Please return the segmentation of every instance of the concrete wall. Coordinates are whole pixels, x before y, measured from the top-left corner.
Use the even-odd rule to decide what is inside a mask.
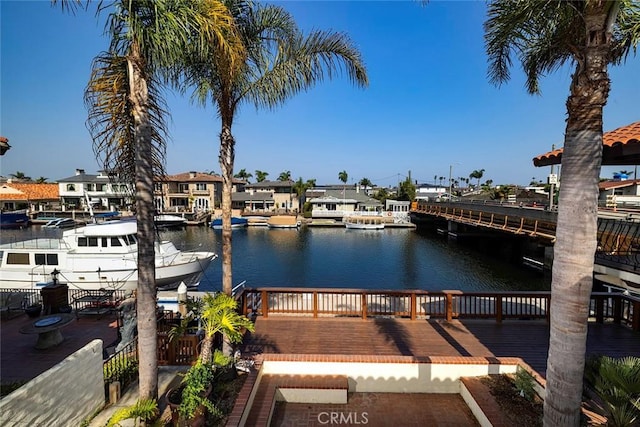
[[[264,361],[261,372],[266,374],[307,375],[344,375],[348,377],[350,392],[380,392],[403,393],[460,393],[460,377],[471,376],[479,376],[491,374],[516,373],[517,365],[495,364],[438,364],[416,363],[359,363],[337,362],[314,362]]]
[[[0,422],[4,427],[15,426],[78,426],[82,421],[104,405],[105,398],[103,381],[102,340],[94,340],[55,366],[13,392],[0,401]],[[26,359],[24,363],[30,363]]]

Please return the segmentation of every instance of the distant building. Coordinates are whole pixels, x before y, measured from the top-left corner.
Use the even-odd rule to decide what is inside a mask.
[[[620,207],[640,207],[640,180],[613,180],[599,183],[599,206]]]
[[[0,184],[0,209],[7,211],[22,209],[27,209],[31,212],[35,212],[54,209],[59,207],[59,193],[57,184],[43,183],[38,183],[12,182],[12,180],[7,180],[7,182]]]
[[[285,181],[264,181],[245,185],[245,192],[250,196],[243,196],[245,201],[245,211],[252,212],[297,212],[299,204],[298,196],[293,189],[294,181],[289,180]]]
[[[425,183],[416,185],[416,194],[415,196],[416,200],[423,200],[427,201],[431,200],[432,201],[439,198],[448,192],[448,187],[440,185],[430,184]]]
[[[58,185],[61,205],[63,210],[70,209],[78,209],[89,210],[89,208],[100,210],[121,210],[125,209],[133,204],[134,196],[133,185],[119,181],[117,177],[108,175],[100,170],[97,175],[85,173],[85,169],[76,169],[75,175],[58,180]]]
[[[327,186],[325,187],[317,187],[306,192],[306,201],[312,205],[312,218],[327,218],[340,219],[351,214],[360,213],[378,213],[382,212],[383,208],[382,204],[377,200],[370,197],[357,185],[355,188],[335,186]]]

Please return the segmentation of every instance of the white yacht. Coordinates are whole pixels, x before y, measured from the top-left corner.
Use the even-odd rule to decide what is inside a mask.
[[[63,231],[61,238],[39,238],[22,241],[0,243],[0,288],[33,289],[47,284],[54,269],[59,271],[59,279],[71,288],[84,289],[135,289],[137,285],[137,223],[133,221],[112,221]],[[156,241],[155,250],[156,286],[166,289],[176,287],[182,282],[191,287],[197,286],[202,275],[216,256],[214,252],[200,251],[180,251],[171,241]]]

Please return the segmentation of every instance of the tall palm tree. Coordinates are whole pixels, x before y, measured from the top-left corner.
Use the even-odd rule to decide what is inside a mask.
[[[259,170],[255,170],[256,180],[257,182],[261,182],[265,181],[267,176],[269,175],[268,172],[263,171]]]
[[[230,295],[232,286],[231,182],[235,153],[235,141],[232,131],[233,120],[241,104],[250,103],[259,108],[275,108],[297,93],[308,89],[325,78],[332,78],[342,71],[357,85],[366,86],[368,82],[365,69],[358,51],[344,34],[320,31],[314,31],[305,36],[301,33],[290,14],[280,6],[242,0],[223,0],[233,15],[247,52],[244,61],[237,70],[229,66],[227,58],[211,55],[212,61],[193,64],[189,81],[196,85],[196,98],[204,105],[209,101],[215,106],[221,123],[219,159],[223,178],[222,207],[223,214],[222,247],[222,290]]]
[[[359,184],[366,189],[372,187],[373,185],[371,181],[367,178],[365,177],[360,180]]]
[[[251,177],[253,177],[253,175],[252,174],[247,172],[244,168],[234,175],[234,178],[238,178],[244,180],[245,180],[248,182]]]
[[[597,201],[603,142],[602,117],[610,86],[608,65],[621,63],[640,39],[640,4],[629,0],[617,1],[530,1],[494,0],[489,3],[485,32],[486,47],[489,58],[489,73],[491,81],[498,84],[508,81],[512,53],[520,60],[526,74],[526,86],[529,93],[540,93],[539,78],[568,62],[575,65],[567,105],[567,118],[562,165],[562,189],[559,202],[552,279],[552,294],[550,310],[550,338],[547,369],[547,384],[544,411],[544,426],[579,425],[587,331],[588,309],[593,280],[593,266],[597,240]]]
[[[102,156],[105,170],[116,173],[135,184],[138,255],[137,316],[138,324],[140,399],[157,398],[157,342],[154,232],[153,173],[163,175],[166,109],[161,94],[163,82],[178,82],[181,69],[186,62],[185,53],[205,52],[203,44],[209,49],[211,44],[226,55],[239,56],[237,50],[242,48],[234,34],[233,20],[225,7],[216,0],[189,1],[185,0],[141,0],[135,1],[122,0],[113,2],[107,21],[111,41],[109,49],[94,60],[92,72],[85,94],[85,102],[89,111],[88,125],[94,141],[94,150],[98,156]]]
[[[481,169],[479,170],[474,170],[469,176],[470,179],[477,179],[477,188],[481,187],[480,186],[480,179],[483,177],[485,169]]]
[[[280,181],[290,181],[291,179],[291,172],[287,170],[288,171],[285,171],[281,172],[277,180]]]

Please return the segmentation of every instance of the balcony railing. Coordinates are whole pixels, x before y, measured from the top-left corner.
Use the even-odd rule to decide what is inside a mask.
[[[498,323],[508,319],[531,320],[540,319],[549,320],[551,292],[476,292],[446,291],[434,292],[417,290],[410,291],[340,289],[272,288],[245,288],[238,297],[244,314],[254,313],[266,317],[273,315],[286,316],[329,317],[334,316],[367,318],[376,316],[433,319],[495,319]],[[640,299],[619,293],[593,293],[590,302],[590,317],[597,322],[612,321],[629,327],[635,330],[640,330]]]

